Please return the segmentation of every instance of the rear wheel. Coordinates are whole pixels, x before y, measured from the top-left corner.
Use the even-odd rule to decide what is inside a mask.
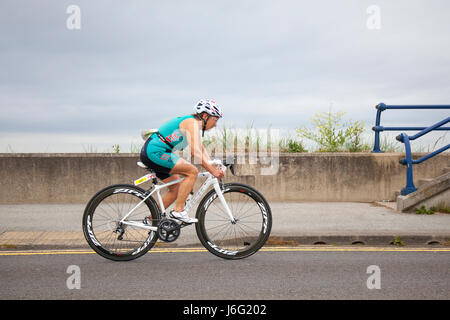
[[[212,253],[222,258],[229,259],[239,259],[247,257],[258,251],[266,242],[270,234],[272,223],[272,217],[270,207],[265,199],[258,191],[251,187],[243,184],[232,183],[224,185],[223,191],[223,195],[236,221],[232,222],[225,210],[215,190],[211,190],[202,200],[198,207],[196,215],[199,221],[196,225],[197,234],[202,244]]]
[[[158,238],[156,230],[159,222],[159,210],[152,197],[149,198],[133,211],[123,224],[120,222],[124,216],[139,204],[144,199],[146,195],[143,189],[130,185],[114,185],[105,188],[97,193],[89,202],[86,207],[83,217],[82,225],[85,238],[92,249],[100,255],[108,259],[116,261],[126,261],[138,258],[150,250],[154,245]]]

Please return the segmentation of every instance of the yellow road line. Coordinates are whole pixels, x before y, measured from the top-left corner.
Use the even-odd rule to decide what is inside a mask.
[[[312,247],[308,248],[292,247],[286,248],[282,247],[278,247],[274,248],[267,247],[260,250],[263,251],[274,251],[278,252],[287,251],[306,251],[319,252],[317,251],[324,252],[326,251],[331,252],[450,252],[450,248],[397,248],[375,247],[357,248],[333,247]]]
[[[264,252],[450,252],[450,248],[406,248],[368,247],[362,248],[364,247],[264,247],[259,251]],[[89,250],[31,250],[29,251],[0,251],[0,256],[19,256],[42,255],[59,255],[92,254],[96,252]],[[207,252],[207,250],[203,248],[153,248],[149,253],[190,253]]]
[[[75,254],[87,254],[96,253],[93,251],[77,251],[73,250],[61,251],[54,250],[56,251],[35,251],[29,250],[31,251],[8,251],[0,252],[0,256],[18,256],[39,255],[54,255]]]

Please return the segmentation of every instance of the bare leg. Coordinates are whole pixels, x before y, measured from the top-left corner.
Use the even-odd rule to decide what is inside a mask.
[[[177,197],[180,184],[178,183],[179,184],[175,184],[168,187],[168,191],[162,198],[164,208],[168,208],[175,200]],[[170,177],[163,180],[161,180],[165,183],[168,183],[176,180],[181,178],[179,175],[175,174]]]
[[[181,158],[180,157],[175,165],[172,169],[170,173],[175,174],[180,174],[186,177],[184,179],[179,185],[178,190],[178,195],[175,202],[174,211],[179,212],[183,211],[186,199],[193,188],[198,175],[198,169],[193,165],[187,161]]]

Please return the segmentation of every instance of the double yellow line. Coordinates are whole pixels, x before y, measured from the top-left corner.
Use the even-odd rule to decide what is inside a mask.
[[[327,246],[301,247],[303,246],[295,247],[276,247],[267,246],[259,250],[262,252],[450,252],[450,248],[415,248],[393,247],[392,248],[386,247],[339,247]],[[91,250],[40,250],[18,251],[7,251],[0,251],[0,256],[21,256],[44,255],[65,255],[88,254],[96,253]],[[150,253],[192,253],[207,252],[207,250],[203,248],[152,248]]]

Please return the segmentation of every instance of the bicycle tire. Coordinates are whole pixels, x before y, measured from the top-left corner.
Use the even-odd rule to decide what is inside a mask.
[[[124,184],[118,184],[106,187],[95,194],[88,203],[83,214],[82,227],[85,238],[91,248],[97,253],[105,258],[116,261],[129,261],[140,257],[149,251],[154,245],[158,239],[157,232],[152,230],[148,231],[144,229],[130,225],[119,226],[119,222],[127,212],[145,198],[146,191],[136,186]],[[133,212],[127,220],[140,222],[144,221],[145,217],[151,217],[151,225],[157,227],[160,220],[160,215],[158,207],[154,199],[150,196],[140,207]],[[123,229],[122,234],[118,231]],[[123,239],[118,239],[120,235]]]
[[[196,214],[198,221],[196,225],[196,231],[199,239],[203,246],[210,252],[219,257],[226,259],[240,259],[248,257],[258,251],[265,243],[270,235],[272,224],[272,216],[270,206],[261,193],[252,187],[244,184],[234,183],[228,183],[223,186],[223,195],[234,216],[237,219],[236,223],[232,223],[221,204],[219,199],[214,189],[207,193],[198,206]]]

